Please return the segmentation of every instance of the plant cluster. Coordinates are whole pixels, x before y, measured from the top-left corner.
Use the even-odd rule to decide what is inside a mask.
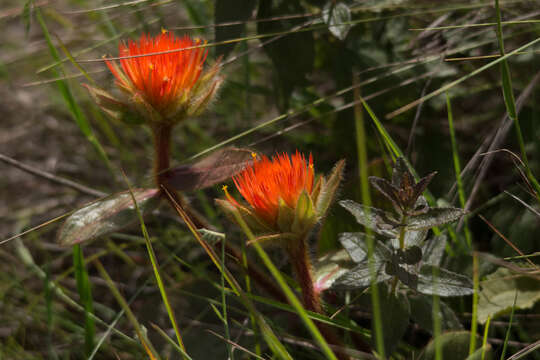
[[[354,215],[357,221],[366,228],[366,233],[341,233],[339,239],[355,266],[338,276],[328,277],[320,284],[315,277],[308,241],[314,229],[325,217],[336,195],[343,173],[345,162],[339,161],[329,176],[316,176],[312,155],[306,157],[297,151],[294,155],[279,154],[269,158],[246,149],[229,148],[219,151],[192,165],[169,169],[171,131],[174,125],[188,116],[199,114],[212,99],[222,81],[217,64],[204,72],[203,66],[206,55],[199,41],[177,37],[165,31],[155,39],[143,35],[138,42],[121,43],[119,50],[120,67],[112,60],[107,60],[107,65],[116,78],[117,85],[126,96],[125,100],[117,99],[103,90],[87,86],[99,105],[112,116],[131,122],[146,124],[153,130],[155,154],[154,167],[156,189],[133,189],[96,202],[76,212],[67,219],[59,234],[61,244],[74,244],[97,237],[132,222],[137,214],[153,209],[161,198],[166,198],[191,228],[201,228],[202,234],[209,234],[209,229],[204,229],[205,220],[197,219],[177,191],[211,186],[232,176],[235,185],[247,204],[239,202],[224,188],[226,199],[216,199],[216,204],[243,229],[251,245],[257,248],[262,259],[266,259],[260,244],[278,244],[287,253],[301,290],[304,309],[321,314],[326,314],[321,295],[328,288],[353,290],[380,283],[392,283],[388,301],[397,301],[401,285],[424,295],[455,296],[468,295],[473,291],[468,278],[439,267],[447,239],[438,228],[437,235],[426,241],[429,230],[456,220],[464,214],[462,210],[455,208],[430,207],[422,195],[435,173],[430,174],[416,182],[403,158],[398,158],[395,164],[391,182],[377,177],[370,177],[371,184],[391,202],[394,212],[364,206],[349,200],[339,201],[341,205]],[[343,345],[332,328],[317,323],[317,329],[313,328],[315,336],[322,336],[322,347],[327,342],[339,346]],[[215,255],[203,238],[197,237],[211,257]],[[294,295],[287,295],[287,285],[281,285],[287,299],[294,305]],[[272,263],[266,263],[278,282],[282,276],[275,273]],[[336,355],[341,359],[349,359],[347,353],[340,350]],[[151,244],[147,243],[152,261],[155,261]],[[181,348],[183,343],[175,326]],[[155,277],[160,282],[159,271]]]
[[[179,355],[184,359],[198,358],[197,345],[208,359],[217,353],[232,360],[246,357],[284,359],[322,358],[335,360],[403,358],[489,360],[495,347],[503,360],[507,345],[524,348],[513,359],[532,353],[539,344],[524,329],[538,328],[534,323],[513,327],[514,310],[534,307],[540,296],[533,241],[524,253],[508,239],[531,238],[515,230],[537,221],[536,207],[512,194],[505,193],[527,207],[523,219],[498,209],[501,218],[479,224],[475,215],[500,203],[501,196],[477,207],[484,194],[475,193],[507,131],[514,124],[521,156],[511,153],[522,180],[512,191],[525,183],[530,199],[539,199],[540,187],[535,177],[534,147],[526,147],[517,118],[540,75],[533,77],[516,104],[512,93],[526,84],[512,84],[503,39],[499,2],[495,0],[496,32],[500,56],[457,80],[453,78],[463,62],[434,64],[439,57],[471,52],[494,41],[481,27],[494,25],[485,17],[484,2],[466,11],[483,23],[444,27],[445,21],[454,21],[464,5],[449,8],[425,29],[410,29],[426,22],[417,14],[439,13],[436,5],[414,4],[415,10],[407,15],[371,16],[381,10],[401,11],[403,5],[369,1],[361,4],[318,0],[220,0],[209,2],[183,1],[197,26],[191,30],[212,29],[214,43],[186,35],[179,36],[163,28],[152,37],[142,14],[158,13],[172,2],[142,2],[108,5],[91,11],[110,32],[106,42],[121,36],[107,16],[127,8],[138,16],[145,32],[133,40],[120,41],[115,55],[87,61],[100,62],[110,81],[99,84],[76,62],[80,59],[57,38],[67,57],[88,80],[81,92],[92,97],[88,104],[107,137],[133,137],[139,146],[144,130],[153,138],[144,150],[133,147],[119,155],[118,163],[131,155],[146,156],[146,149],[154,153],[150,165],[131,159],[135,169],[152,169],[151,180],[130,182],[124,175],[123,191],[106,196],[68,181],[62,183],[101,198],[55,220],[64,221],[57,233],[57,243],[72,250],[73,261],[47,261],[41,268],[19,238],[28,231],[12,237],[18,259],[41,281],[46,307],[33,299],[27,310],[47,315],[47,352],[53,359],[58,352],[51,339],[56,329],[85,347],[72,352],[94,359],[114,333],[112,351],[123,359],[122,346],[129,347],[128,356],[158,359]],[[482,164],[472,177],[474,165],[460,169],[450,98],[463,97],[461,83],[499,63],[504,102],[495,97],[508,114],[489,143],[481,144]],[[115,176],[116,172],[71,92],[68,77],[41,13],[49,5],[26,0],[24,18],[37,19],[55,63],[47,67],[79,127]],[[457,207],[449,207],[429,191],[439,193],[434,172],[419,178],[411,162],[428,169],[437,169],[444,180],[455,172]],[[154,281],[122,283],[108,276],[116,257],[125,262],[131,280],[137,280],[139,260],[148,260],[149,267],[140,270],[153,273]],[[405,122],[400,114],[420,104],[405,152],[391,138]],[[408,92],[373,103],[371,99],[427,78],[423,97],[413,102]],[[287,146],[275,143],[271,153],[259,144],[310,122],[302,131],[288,134],[297,152],[282,152]],[[185,315],[204,306],[196,320],[221,344],[215,348],[191,326],[184,327]],[[488,226],[511,246],[492,240],[491,247],[513,248],[518,254],[484,253],[487,236],[480,226]],[[296,122],[243,148],[225,146],[258,131],[272,131],[292,118]],[[450,132],[454,169],[443,165],[444,145],[431,155],[423,153]],[[267,101],[282,114],[230,137],[245,120],[265,116]],[[5,301],[6,307],[19,312],[18,304],[32,297],[10,282],[4,287],[20,301]],[[56,298],[84,314],[84,322],[74,324],[67,321],[80,314],[56,313]],[[50,274],[72,265],[76,289]],[[26,339],[25,326],[9,324],[2,329],[11,339]],[[418,59],[399,61],[409,49],[413,39],[426,51]],[[190,121],[213,106],[222,122]],[[449,128],[439,129],[440,120],[426,123],[423,119],[445,109]],[[370,106],[382,111],[391,104],[393,123],[380,122]],[[170,325],[168,331],[162,330],[154,303],[160,297],[160,310]],[[495,228],[503,221],[516,222],[507,238]],[[173,165],[174,152],[182,142],[181,153],[189,159],[181,165]],[[243,72],[225,74],[224,66],[239,60]],[[124,313],[135,335],[115,326]],[[123,308],[117,315],[102,299],[102,287],[109,290],[105,299]],[[481,35],[461,44],[460,32],[472,30]],[[345,160],[335,154],[347,154],[348,164],[357,150],[358,165],[345,168]],[[205,24],[207,16],[193,16],[202,8],[214,15],[214,24]],[[216,145],[205,127],[228,138]],[[537,110],[526,107],[524,124],[532,123]],[[495,316],[510,314],[509,323],[489,323]],[[537,39],[511,52],[523,56]],[[521,18],[505,23],[507,30],[522,23]],[[431,34],[449,35],[425,45]],[[377,207],[372,207],[369,185],[375,190]],[[370,158],[378,142],[383,156]],[[459,109],[469,117],[466,99]],[[478,337],[478,324],[483,325],[484,338]],[[237,41],[242,50],[230,56]],[[247,56],[259,50],[267,57]],[[368,175],[390,173],[390,179]],[[438,95],[448,90],[444,105]],[[355,180],[356,169],[360,174],[360,189]],[[99,238],[103,241],[83,248],[89,242]],[[374,127],[364,127],[368,115]],[[471,129],[486,119],[471,121]],[[222,336],[209,327],[223,328]],[[41,317],[35,326],[45,328]],[[460,14],[466,24],[472,19]],[[0,359],[5,347],[0,341]],[[6,348],[17,348],[17,340]],[[112,122],[103,120],[101,110]]]

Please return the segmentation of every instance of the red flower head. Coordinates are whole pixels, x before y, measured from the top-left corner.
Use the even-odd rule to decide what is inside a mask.
[[[272,226],[276,224],[280,207],[280,200],[291,209],[295,209],[299,198],[304,190],[310,196],[313,190],[314,180],[313,160],[311,154],[307,162],[305,157],[297,151],[294,155],[290,156],[284,153],[284,154],[273,156],[271,160],[264,156],[259,160],[254,162],[252,166],[248,167],[234,178],[234,182],[237,188],[244,198],[251,206],[256,215]]]
[[[282,154],[273,156],[271,160],[264,155],[258,160],[255,153],[253,164],[238,174],[233,179],[238,190],[250,206],[244,205],[236,201],[227,191],[227,186],[223,186],[227,200],[216,199],[216,203],[229,217],[242,226],[240,219],[254,231],[263,234],[261,238],[274,239],[289,239],[303,237],[308,234],[316,223],[326,215],[327,211],[333,200],[340,183],[344,167],[344,159],[338,162],[328,177],[321,176],[315,181],[312,155],[307,161],[304,155],[297,151],[294,155]]]
[[[206,72],[202,71],[207,53],[205,49],[196,47],[202,44],[201,40],[193,40],[186,36],[179,38],[166,31],[159,35],[153,38],[143,33],[138,42],[130,40],[126,43],[120,42],[119,47],[120,67],[115,61],[106,61],[107,65],[117,80],[117,85],[131,96],[130,102],[135,105],[135,110],[140,113],[146,118],[154,121],[177,122],[186,116],[200,113],[212,98],[222,80],[218,75],[219,64],[216,64]],[[147,54],[159,53],[155,55]]]

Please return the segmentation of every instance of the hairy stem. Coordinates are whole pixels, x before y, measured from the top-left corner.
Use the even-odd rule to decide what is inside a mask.
[[[290,260],[301,288],[303,304],[304,308],[313,312],[324,314],[321,303],[319,292],[315,290],[314,281],[310,256],[308,252],[307,242],[305,238],[301,238],[291,243],[288,249]],[[333,329],[327,325],[316,322],[315,324],[327,342],[331,344],[343,347],[343,343],[337,336]],[[339,360],[349,360],[350,356],[343,351],[336,351],[336,355]]]
[[[164,187],[172,194],[176,201],[188,214],[198,228],[211,228],[211,227],[204,217],[198,213],[195,209],[191,208],[185,198],[172,187],[168,184],[167,177],[167,171],[170,166],[171,145],[172,125],[168,124],[157,124],[152,127],[154,142],[154,179],[156,185],[166,199],[167,198],[164,194]]]
[[[304,307],[308,310],[319,313],[322,313],[322,309],[320,301],[320,297],[319,293],[315,291],[311,263],[305,239],[302,238],[292,242],[295,244],[290,244],[289,251],[290,260],[295,272],[302,291],[302,295]]]
[[[172,130],[172,126],[168,124],[159,124],[152,127],[155,151],[154,156],[154,175],[155,183],[162,192],[162,186],[166,186],[166,170],[169,169],[170,163],[171,138]]]

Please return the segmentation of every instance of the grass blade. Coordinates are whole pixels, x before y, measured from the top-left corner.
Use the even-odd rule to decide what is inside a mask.
[[[85,268],[83,253],[80,245],[75,245],[73,248],[73,260],[77,287],[81,302],[84,307],[85,329],[85,353],[88,357],[92,353],[94,346],[95,326],[94,321],[90,314],[93,314],[93,304],[90,284],[86,267]]]
[[[88,141],[92,144],[111,172],[113,175],[114,173],[109,158],[98,140],[95,136],[87,119],[75,100],[68,83],[65,79],[60,79],[56,81],[56,83],[63,98],[77,125]],[[59,55],[53,43],[45,22],[38,7],[35,11],[37,19],[41,27],[51,55],[55,61],[60,61]],[[61,66],[59,71],[54,70],[56,77],[61,78],[64,74]]]
[[[174,312],[171,306],[167,295],[166,290],[159,271],[159,265],[146,227],[135,197],[131,189],[131,187],[127,178],[124,173],[124,178],[127,184],[140,224],[145,241],[149,257],[151,261],[152,267],[164,305],[165,305],[167,312],[175,333],[179,346],[183,351],[182,355],[185,358],[186,351],[178,326]]]
[[[281,274],[272,262],[270,258],[257,241],[255,241],[255,237],[241,216],[237,212],[233,212],[236,220],[248,238],[257,253],[280,287],[283,291],[289,302],[294,308],[317,343],[320,345],[321,349],[327,358],[333,360],[337,360],[336,356],[312,320],[308,316],[306,311]]]
[[[369,187],[369,181],[367,147],[367,143],[364,122],[364,115],[360,103],[357,103],[354,108],[356,134],[356,138],[358,157],[358,164],[362,198],[362,203],[368,207],[372,206]],[[374,326],[375,330],[376,348],[381,358],[385,358],[385,352],[382,323],[380,308],[379,295],[378,293],[379,289],[375,281],[371,281],[370,288]],[[373,253],[374,249],[374,240],[371,234],[371,228],[365,226],[368,242],[368,259],[371,279],[376,279],[376,272]],[[360,96],[360,91],[358,87],[354,89],[355,100],[359,100]],[[389,142],[385,138],[385,143],[390,145],[394,142]],[[358,76],[355,76],[355,83],[358,83]],[[366,217],[370,217],[369,212],[366,211]]]
[[[152,360],[159,359],[156,351],[153,346],[144,334],[141,326],[136,317],[131,310],[129,306],[124,298],[121,294],[101,263],[97,258],[94,263],[98,271],[105,281],[109,288],[112,294],[125,312],[129,320],[134,328],[138,338],[146,352]]]
[[[267,343],[274,354],[280,359],[291,360],[293,359],[284,346],[267,323],[261,314],[258,312],[253,303],[227,268],[223,266],[214,250],[200,235],[193,223],[175,199],[173,194],[165,187],[164,190],[174,208],[178,214],[186,224],[193,235],[209,256],[213,263],[223,275],[235,294],[239,296],[240,300],[249,311],[255,318],[258,324],[264,339]]]
[[[530,170],[523,137],[519,123],[513,91],[510,70],[508,63],[505,57],[504,42],[502,34],[501,15],[500,11],[499,0],[495,0],[495,5],[497,24],[497,37],[499,45],[501,57],[503,59],[501,63],[501,71],[503,95],[508,115],[513,121],[523,162],[526,169],[527,176],[535,188],[535,195],[540,202],[540,184]]]
[[[453,161],[454,165],[454,170],[456,175],[456,179],[459,198],[461,208],[465,208],[466,205],[465,194],[461,177],[461,170],[460,161],[455,134],[453,122],[453,116],[450,97],[446,92],[446,99],[449,129],[451,140]],[[472,247],[472,239],[468,224],[468,219],[466,216],[464,219],[464,231],[467,245],[470,250]]]
[[[469,351],[469,357],[475,351],[476,347],[477,320],[478,315],[477,314],[478,306],[479,284],[479,278],[478,257],[475,251],[473,254],[473,285],[474,291],[473,296],[471,324],[470,338]]]
[[[511,311],[508,328],[506,332],[505,338],[502,351],[501,352],[500,360],[504,360],[506,352],[512,326],[514,313],[515,309],[516,300],[517,300],[518,291],[516,289],[513,305]]]
[[[486,351],[487,345],[487,341],[489,330],[490,323],[491,319],[491,316],[488,316],[485,326],[482,344],[481,360],[484,360],[485,358]]]

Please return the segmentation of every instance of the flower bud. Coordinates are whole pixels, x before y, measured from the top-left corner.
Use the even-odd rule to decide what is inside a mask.
[[[188,117],[202,113],[214,97],[223,79],[219,75],[219,61],[205,71],[203,66],[208,52],[199,46],[203,44],[200,40],[193,40],[187,36],[179,38],[166,31],[153,38],[147,35],[143,34],[137,42],[130,40],[126,43],[119,43],[119,61],[106,60],[107,65],[116,79],[116,83],[122,92],[127,95],[125,99],[117,99],[105,91],[87,86],[94,98],[101,107],[112,116],[131,123],[135,114],[148,123],[155,125],[159,123],[173,125]]]

